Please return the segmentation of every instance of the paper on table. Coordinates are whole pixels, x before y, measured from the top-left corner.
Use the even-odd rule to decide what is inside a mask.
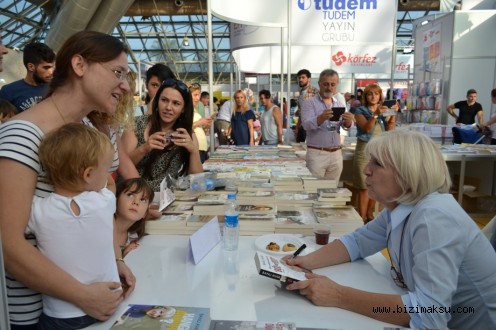
[[[218,219],[219,218],[215,217],[203,226],[190,237],[189,242],[189,259],[192,260],[195,265],[199,263],[221,240],[221,234]]]
[[[161,182],[160,187],[160,197],[159,203],[160,201],[159,207],[159,211],[163,210],[175,200],[175,195],[173,191],[167,186],[167,181],[165,177]]]

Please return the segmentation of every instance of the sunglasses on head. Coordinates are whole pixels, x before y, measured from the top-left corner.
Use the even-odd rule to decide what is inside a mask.
[[[184,92],[189,92],[189,90],[187,86],[181,81],[173,79],[167,79],[162,82],[162,86],[169,87],[176,87],[180,90]]]
[[[192,83],[190,87],[191,88],[201,88],[201,87],[200,83],[194,82],[196,83]]]

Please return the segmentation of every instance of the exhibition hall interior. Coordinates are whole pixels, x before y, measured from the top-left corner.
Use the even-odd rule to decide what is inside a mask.
[[[496,0],[0,0],[0,330],[91,329],[378,329],[496,329],[496,313],[490,302],[496,301],[496,47]]]

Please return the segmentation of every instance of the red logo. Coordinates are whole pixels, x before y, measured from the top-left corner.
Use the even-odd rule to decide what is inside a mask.
[[[345,63],[348,62],[350,65],[355,66],[370,66],[377,63],[377,57],[366,53],[362,55],[358,55],[349,53],[347,57],[342,51],[338,51],[335,55],[332,55],[332,59],[336,65],[336,66],[340,66]]]
[[[332,59],[337,66],[339,66],[346,62],[346,57],[342,51],[338,51],[334,56],[333,54]]]

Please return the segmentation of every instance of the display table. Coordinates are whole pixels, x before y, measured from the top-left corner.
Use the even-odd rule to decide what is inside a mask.
[[[277,322],[283,321],[294,322],[297,327],[314,327],[338,329],[383,329],[388,324],[351,312],[337,308],[315,306],[303,296],[278,288],[280,282],[257,274],[254,261],[256,237],[244,236],[240,238],[239,251],[233,253],[224,251],[220,243],[196,266],[187,260],[189,237],[177,235],[149,235],[142,239],[140,247],[128,255],[125,259],[137,278],[136,290],[121,305],[113,316],[106,322],[94,325],[87,329],[109,329],[113,323],[125,310],[129,303],[203,307],[210,307],[211,319],[217,319]],[[326,275],[341,284],[369,291],[384,293],[402,293],[401,289],[396,286],[389,275],[389,262],[379,253],[361,261],[316,270],[315,273]],[[317,249],[313,237],[303,237],[308,246],[307,253]]]

